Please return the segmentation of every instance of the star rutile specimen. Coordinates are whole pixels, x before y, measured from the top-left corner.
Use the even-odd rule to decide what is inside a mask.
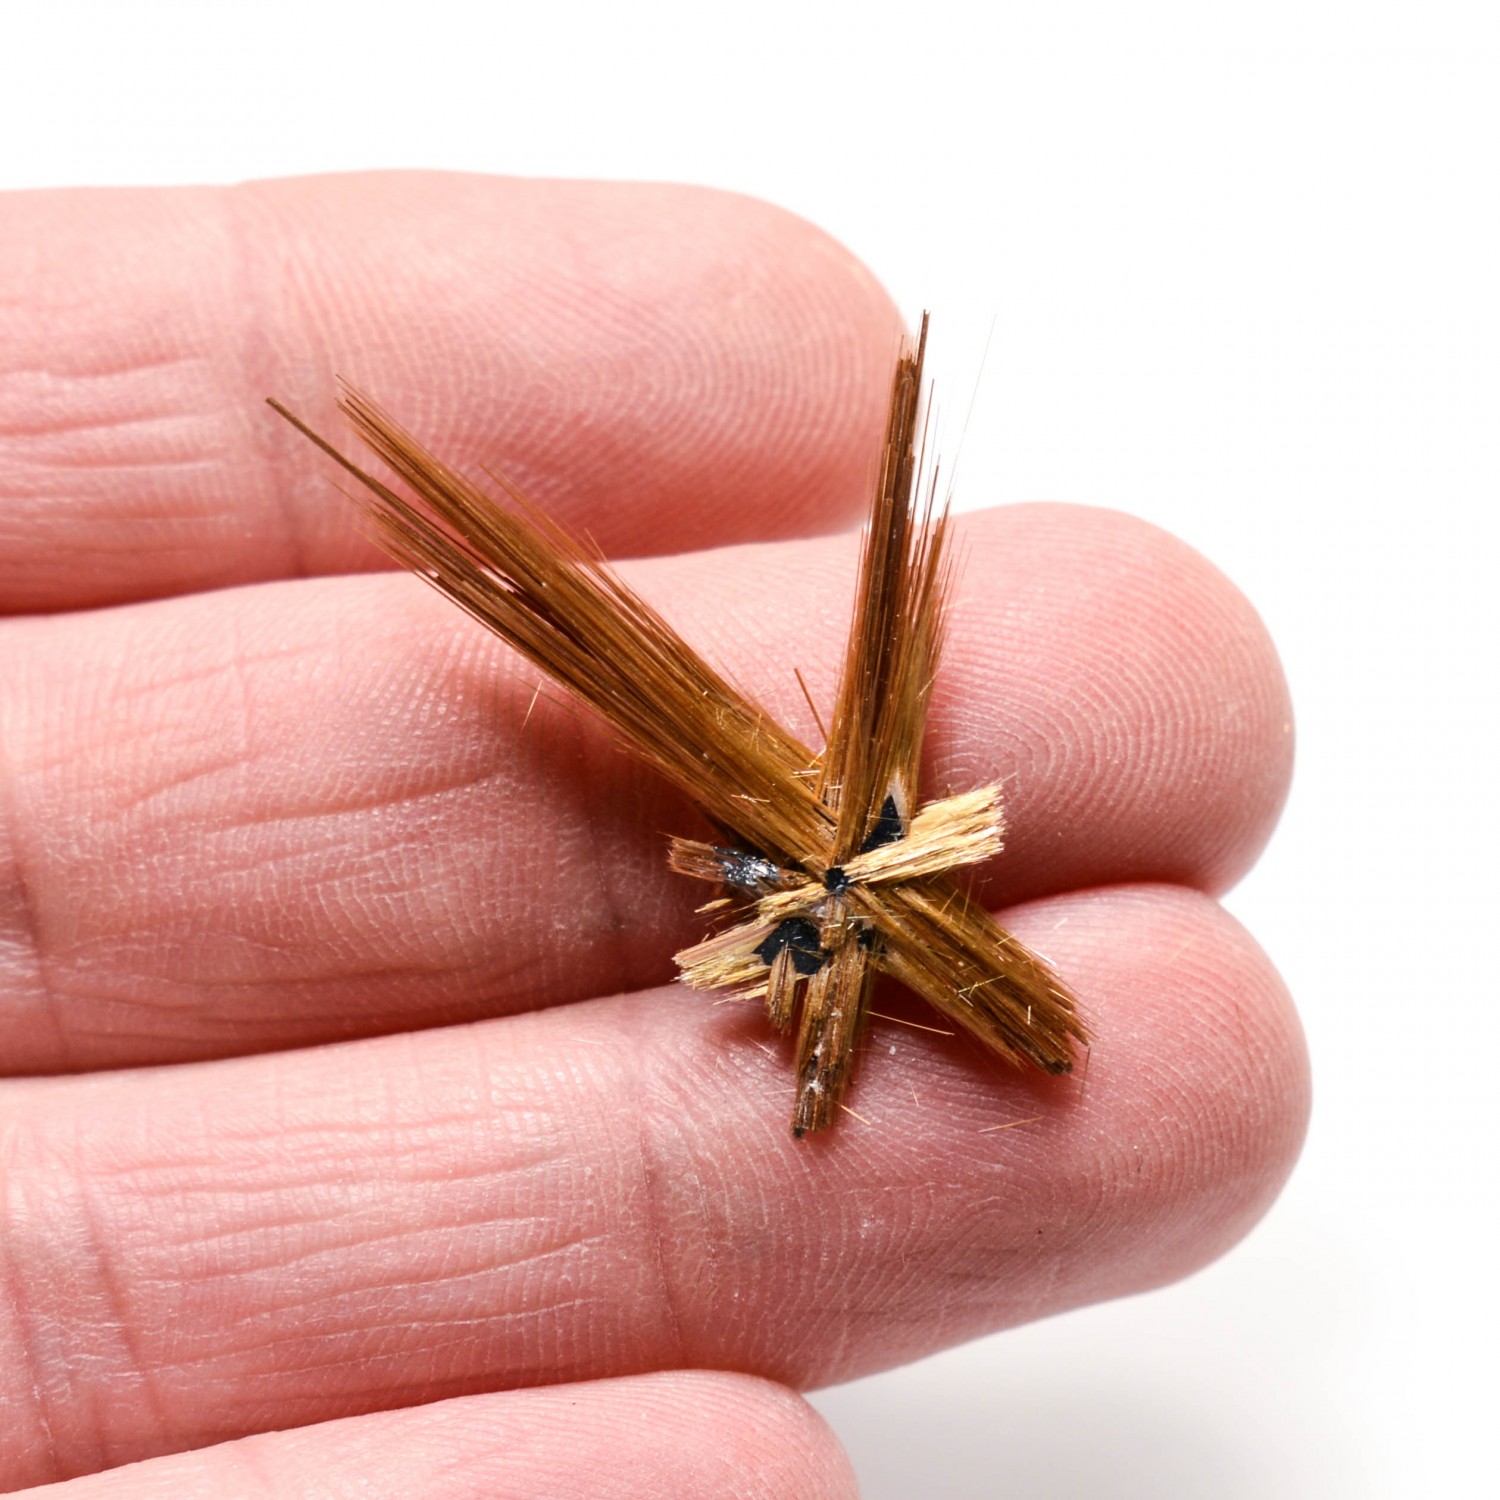
[[[704,908],[726,925],[675,957],[685,984],[763,1001],[773,1027],[796,1030],[796,1093],[791,1126],[797,1137],[830,1125],[841,1108],[873,982],[883,971],[1009,1061],[1056,1074],[1068,1071],[1087,1037],[1071,995],[1044,962],[994,922],[956,881],[954,871],[999,853],[1004,832],[1000,788],[993,785],[920,805],[918,785],[922,743],[942,642],[945,599],[951,579],[946,511],[936,504],[936,482],[919,486],[922,384],[927,322],[897,360],[871,515],[865,533],[853,622],[827,745],[816,755],[710,666],[596,554],[502,479],[503,499],[449,469],[360,392],[344,388],[339,406],[360,438],[411,493],[405,494],[358,466],[273,400],[270,404],[358,481],[356,494],[386,550],[603,717],[628,749],[680,788],[711,823],[715,842],[673,838],[668,859],[675,870],[716,884],[722,892]]]

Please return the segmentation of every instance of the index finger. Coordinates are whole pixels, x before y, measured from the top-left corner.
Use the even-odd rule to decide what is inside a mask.
[[[335,373],[364,386],[458,468],[500,467],[536,500],[614,555],[636,555],[831,530],[855,518],[863,504],[899,328],[891,301],[855,258],[806,221],[746,197],[682,186],[532,181],[422,172],[356,174],[211,187],[9,194],[0,233],[0,610],[72,609],[274,578],[382,567],[381,555],[356,532],[312,452],[262,406],[274,394],[331,432]]]

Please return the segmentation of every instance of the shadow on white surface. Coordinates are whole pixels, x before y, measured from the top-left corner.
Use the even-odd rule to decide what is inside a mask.
[[[1348,1384],[1342,1356],[1357,1309],[1346,1295],[1341,1252],[1333,1246],[1326,1276],[1306,1276],[1310,1256],[1293,1194],[1289,1214],[1265,1225],[1232,1258],[1179,1286],[1062,1316],[986,1338],[906,1367],[812,1395],[813,1403],[831,1424],[855,1463],[865,1500],[1138,1500],[1297,1500],[1370,1493],[1368,1468],[1340,1393]]]
[[[1077,1382],[1054,1376],[1022,1393],[1007,1384],[998,1409],[979,1392],[955,1393],[941,1410],[908,1401],[899,1381],[884,1390],[861,1383],[858,1398],[851,1393],[845,1422],[841,1392],[826,1393],[817,1403],[841,1434],[855,1459],[865,1500],[893,1500],[932,1495],[949,1500],[1099,1500],[1103,1497],[1213,1497],[1217,1500],[1261,1500],[1272,1492],[1252,1434],[1229,1427],[1214,1409],[1188,1411],[1169,1393]]]

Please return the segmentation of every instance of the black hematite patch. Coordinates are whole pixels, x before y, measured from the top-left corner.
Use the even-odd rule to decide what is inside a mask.
[[[793,966],[798,975],[809,976],[818,972],[827,958],[821,947],[819,930],[813,922],[803,917],[792,917],[781,921],[754,951],[769,968],[781,951],[789,949]]]
[[[879,817],[858,852],[865,853],[894,842],[904,837],[906,831],[893,796],[887,796],[881,808]]]

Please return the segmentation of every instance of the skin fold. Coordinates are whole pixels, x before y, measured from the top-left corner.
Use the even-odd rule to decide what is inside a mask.
[[[1275,823],[1291,767],[1290,708],[1275,655],[1253,610],[1209,563],[1155,529],[1109,511],[1038,504],[964,517],[963,560],[923,773],[932,794],[1006,779],[1008,847],[976,880],[1003,921],[1069,978],[1096,1039],[1085,1070],[1061,1081],[1013,1074],[964,1041],[900,1025],[932,1018],[897,993],[879,996],[845,1120],[825,1141],[788,1138],[789,1055],[755,1011],[671,987],[671,952],[701,934],[700,890],[665,869],[665,835],[698,833],[695,816],[506,650],[409,577],[386,572],[315,454],[259,404],[272,392],[327,429],[335,373],[359,381],[458,467],[503,469],[623,561],[622,572],[697,646],[800,735],[818,740],[793,667],[826,706],[847,631],[859,516],[899,326],[885,293],[851,256],[805,222],[750,200],[694,189],[374,173],[213,189],[13,194],[0,229],[0,1071],[0,1488],[230,1495],[365,1494],[844,1495],[854,1484],[834,1441],[793,1390],[893,1365],[998,1327],[1173,1280],[1224,1251],[1266,1210],[1298,1154],[1308,1107],[1307,1061],[1292,1006],[1266,957],[1212,899],[1250,866]]]

